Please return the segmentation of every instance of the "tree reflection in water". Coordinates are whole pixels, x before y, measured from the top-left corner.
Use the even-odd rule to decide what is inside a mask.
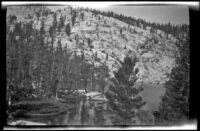
[[[99,105],[101,106],[97,106],[95,109],[95,116],[94,123],[97,125],[104,125],[105,123],[104,124],[105,119],[103,113],[104,113],[103,109],[103,105]]]
[[[89,117],[88,108],[88,104],[89,104],[87,100],[86,99],[82,99],[84,100],[81,100],[80,105],[79,109],[80,108],[79,112],[80,111],[78,114],[78,115],[81,119],[79,120],[81,120],[81,124],[85,125],[86,123],[87,125]]]
[[[94,101],[90,99],[78,99],[75,101],[69,101],[66,103],[63,104],[70,105],[75,105],[71,108],[69,108],[66,114],[63,114],[59,116],[54,116],[53,118],[49,118],[45,120],[48,125],[69,125],[67,126],[74,125],[89,125],[87,126],[94,125],[112,125],[112,123],[110,121],[106,111],[106,102],[98,101]]]

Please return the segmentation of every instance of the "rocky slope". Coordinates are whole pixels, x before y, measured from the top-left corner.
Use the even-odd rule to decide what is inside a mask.
[[[92,12],[83,10],[76,8],[77,12],[77,16],[76,21],[74,26],[71,25],[71,34],[70,37],[67,36],[63,27],[60,33],[56,31],[55,48],[58,40],[61,40],[63,47],[67,44],[67,48],[71,51],[76,51],[78,55],[81,55],[81,51],[84,50],[84,53],[87,59],[96,66],[98,66],[104,63],[109,67],[109,73],[112,78],[113,76],[113,71],[116,71],[119,67],[121,62],[126,55],[129,50],[133,51],[139,60],[136,66],[139,70],[138,76],[139,76],[138,82],[141,81],[148,83],[163,84],[167,79],[166,74],[169,73],[175,64],[174,59],[174,53],[177,52],[176,46],[174,44],[177,40],[172,35],[168,35],[163,31],[159,30],[155,30],[155,32],[149,32],[152,27],[148,27],[145,29],[134,26],[129,25],[117,19],[100,15],[95,16]],[[41,7],[32,7],[33,8],[23,7],[9,7],[7,12],[7,16],[10,14],[14,14],[17,16],[17,20],[25,22],[29,21],[33,21],[33,27],[39,30],[41,26],[41,19],[42,18],[38,19],[34,12],[38,11],[42,11]],[[60,22],[60,16],[66,17],[65,22],[65,26],[67,23],[71,23],[71,8],[67,7],[66,8],[56,12],[57,16],[57,21]],[[48,31],[53,22],[53,14],[42,17],[44,18],[46,34],[47,34],[46,41],[52,40],[48,36]],[[92,47],[88,45],[87,40],[89,37],[92,42]],[[29,18],[23,19],[30,14],[33,16],[30,20]],[[93,58],[96,53],[97,54],[98,62]],[[81,14],[84,13],[84,20],[81,19]],[[79,44],[83,44],[82,48],[80,48]],[[75,37],[78,37],[78,41],[75,40]],[[45,10],[51,11],[45,7]],[[108,59],[105,58],[108,54]],[[122,32],[120,33],[121,28]]]

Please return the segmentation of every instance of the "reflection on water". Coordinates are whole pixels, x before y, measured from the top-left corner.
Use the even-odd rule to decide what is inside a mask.
[[[92,99],[86,99],[86,97],[80,97],[80,98],[76,96],[77,97],[70,97],[68,100],[68,97],[64,103],[63,103],[66,108],[66,112],[65,114],[43,117],[37,118],[39,117],[31,117],[30,120],[36,122],[46,123],[48,125],[100,125],[118,125],[122,122],[123,123],[117,115],[112,113],[108,111],[107,106],[107,102],[105,101],[96,100]],[[153,116],[151,111],[156,110],[158,106],[160,99],[159,97],[163,94],[164,90],[159,88],[150,87],[146,88],[145,88],[141,95],[143,98],[147,103],[142,109],[143,110],[148,110],[145,112],[146,111],[139,111],[135,113],[137,113],[133,120],[137,120],[135,124],[144,124],[140,122],[140,121],[144,119],[147,120],[152,120],[152,118],[154,122],[154,116]],[[134,124],[131,121],[131,125]]]
[[[64,114],[51,118],[41,120],[49,125],[109,125],[113,124],[111,123],[107,114],[106,109],[107,107],[106,102],[100,101],[96,101],[88,99],[79,99],[78,101],[77,99],[75,103],[73,100],[74,107],[69,109],[67,113],[63,115]],[[69,100],[67,103],[63,103],[67,105],[69,104],[70,105],[72,104]]]
[[[104,101],[100,101],[89,99],[87,99],[82,97],[80,98],[76,98],[66,99],[68,100],[64,103],[67,107],[71,107],[66,109],[68,113],[60,115],[54,116],[53,116],[46,118],[41,118],[39,121],[38,119],[35,121],[45,123],[49,125],[116,125],[120,124],[117,116],[112,114],[110,114],[112,113],[107,111],[107,103]],[[152,110],[156,110],[156,109],[158,105],[161,94],[163,94],[163,89],[155,88],[151,87],[153,88],[148,87],[150,88],[145,88],[143,92],[142,91],[142,96],[147,103],[143,108],[151,111]]]
[[[36,117],[26,118],[29,120],[35,122],[45,123],[48,125],[100,125],[118,125],[124,122],[116,114],[115,113],[114,115],[112,111],[108,111],[107,106],[107,101],[103,101],[103,99],[93,99],[91,96],[91,99],[86,99],[86,97],[78,96],[74,97],[73,95],[73,97],[69,97],[65,98],[65,102],[63,103],[66,108],[66,113],[64,114],[51,116],[47,116],[38,118],[36,115]],[[148,88],[144,88],[144,91],[140,94],[147,103],[143,106],[140,110],[136,111],[136,117],[133,118],[133,121],[137,121],[135,123],[133,122],[130,123],[131,125],[146,124],[146,120],[153,121],[148,123],[152,124],[154,123],[154,117],[152,113],[153,111],[157,110],[160,101],[160,97],[164,94],[165,90],[162,88],[158,88],[153,85],[152,86],[148,85]]]

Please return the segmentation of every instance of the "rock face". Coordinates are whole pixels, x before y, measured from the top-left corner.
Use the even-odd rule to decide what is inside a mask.
[[[139,76],[138,82],[139,81],[155,83],[159,83],[162,84],[167,80],[166,73],[170,73],[175,63],[174,60],[174,53],[176,52],[176,48],[174,44],[177,40],[171,35],[168,35],[168,37],[164,37],[165,32],[158,30],[158,32],[152,32],[148,31],[153,27],[148,27],[146,30],[135,26],[130,25],[128,29],[123,27],[128,27],[128,24],[121,21],[117,19],[100,15],[99,14],[95,17],[92,12],[75,8],[77,12],[77,17],[74,26],[71,26],[71,31],[72,33],[70,37],[66,35],[63,28],[60,33],[56,31],[55,42],[54,46],[56,47],[56,44],[59,38],[63,47],[67,43],[67,48],[71,51],[76,51],[78,55],[81,55],[80,51],[84,49],[85,58],[89,60],[89,62],[94,62],[94,65],[98,66],[104,63],[108,66],[109,70],[110,77],[113,77],[113,71],[116,71],[121,65],[119,61],[123,61],[128,52],[131,57],[137,57],[138,59],[136,66],[139,70],[138,76]],[[8,8],[8,14],[14,14],[21,19],[18,19],[23,21],[25,20],[20,18],[26,14],[28,9],[34,12],[33,8],[25,8],[19,9],[19,7]],[[57,16],[57,20],[59,23],[61,15],[62,16],[66,17],[65,23],[71,23],[71,8],[66,6],[66,9],[61,9],[61,11],[56,11]],[[47,32],[53,21],[53,14],[49,14],[48,16],[44,16],[45,28]],[[41,23],[41,19],[35,19],[33,18],[29,20],[34,22],[34,26],[39,27]],[[97,52],[97,56],[100,60],[95,62],[93,55]],[[88,37],[91,41],[90,46],[87,42]],[[84,20],[81,19],[82,12],[84,15]],[[80,43],[84,43],[82,47],[79,46]],[[75,41],[75,35],[79,38]],[[123,29],[121,35],[120,33],[120,29]],[[49,10],[46,6],[45,10]],[[100,20],[97,18],[100,16]],[[129,52],[131,50],[132,54]]]

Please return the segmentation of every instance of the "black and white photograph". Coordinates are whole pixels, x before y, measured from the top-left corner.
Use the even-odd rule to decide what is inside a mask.
[[[7,125],[11,127],[26,126],[37,126],[46,127],[50,126],[83,127],[118,127],[122,128],[138,126],[172,126],[190,122],[190,77],[190,29],[189,10],[187,6],[141,5],[124,5],[116,4],[108,5],[95,2],[83,2],[80,4],[72,4],[64,3],[51,5],[43,3],[33,4],[27,2],[26,4],[12,4],[6,6],[6,96],[6,105]]]

